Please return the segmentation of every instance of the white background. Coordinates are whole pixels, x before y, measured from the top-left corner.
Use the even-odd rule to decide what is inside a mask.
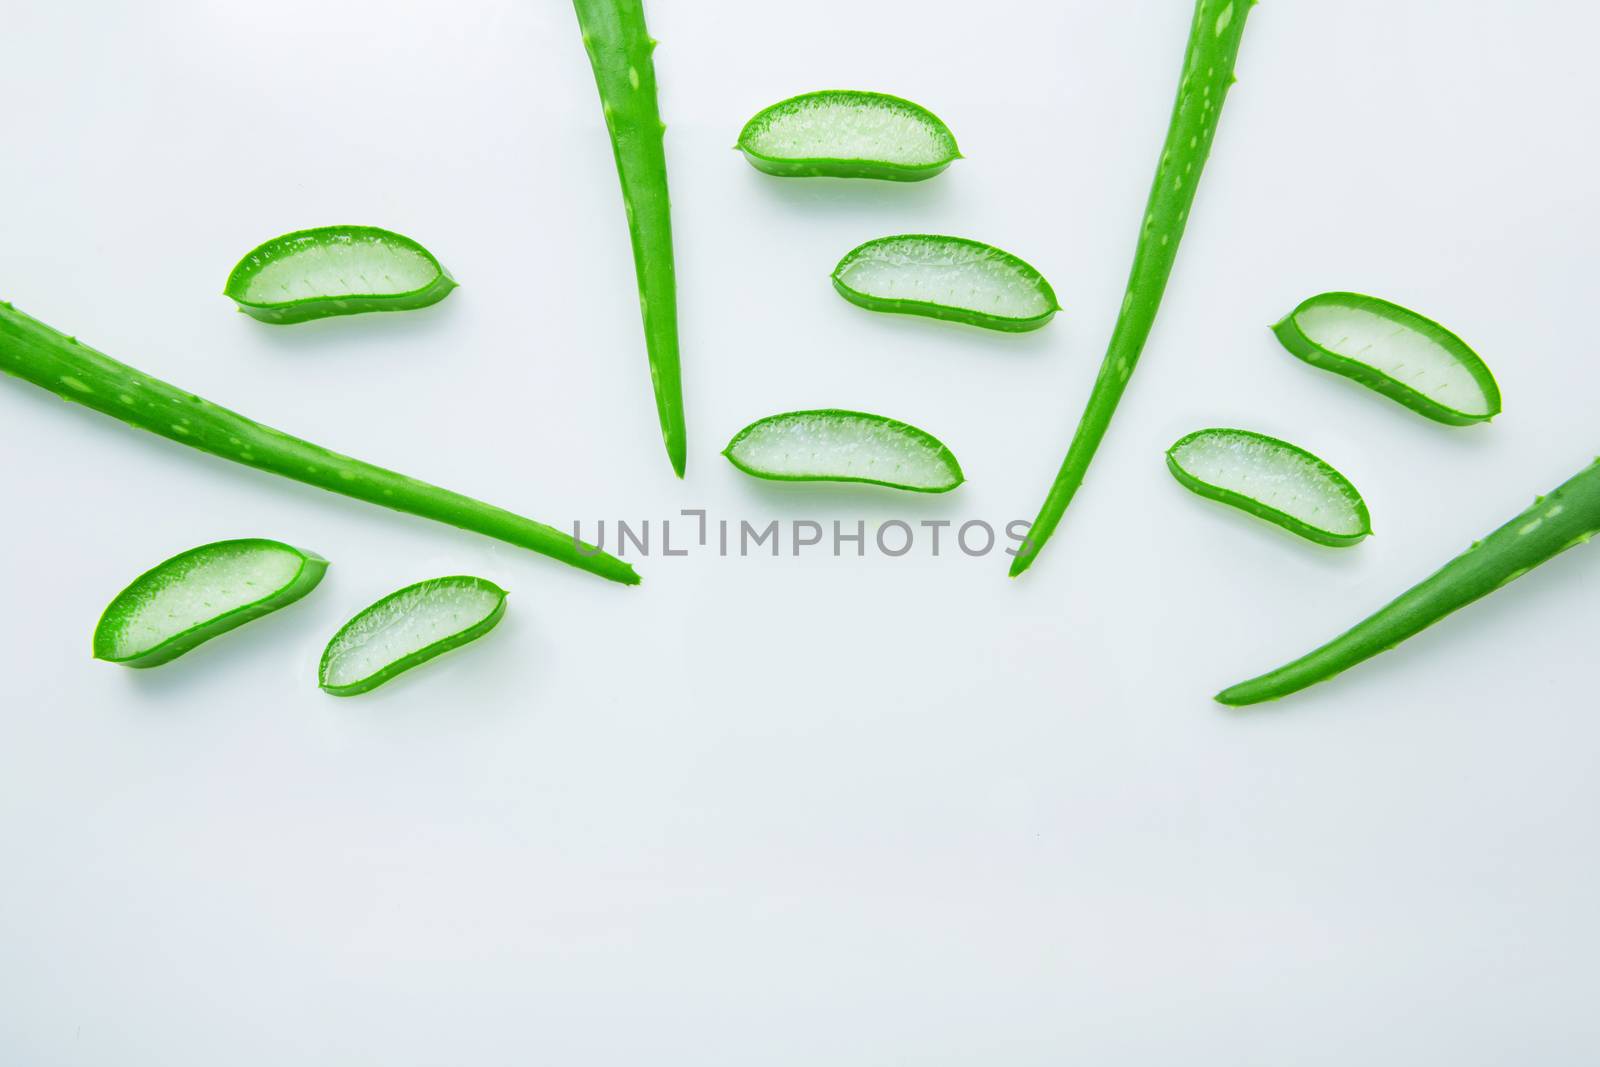
[[[5,611],[0,616],[0,1059],[6,1065],[555,1064],[561,1065],[1582,1064],[1597,1058],[1595,597],[1600,551],[1575,551],[1347,677],[1263,710],[1225,712],[1208,695],[1330,637],[1574,472],[1595,454],[1595,9],[1571,1],[1275,0],[1252,13],[1238,75],[1159,324],[1087,485],[1037,567],[1013,583],[1003,557],[648,558],[630,590],[495,543],[192,454],[14,381],[0,382]],[[688,480],[673,480],[658,439],[614,168],[572,10],[560,0],[9,3],[1,36],[0,297],[125,361],[294,433],[560,524],[708,509],[712,519],[1031,519],[1066,445],[1111,328],[1182,57],[1188,1],[653,0],[675,214],[690,447]],[[193,544],[244,534],[285,538],[335,561],[321,589],[301,603],[150,673],[90,661],[88,635],[104,602],[144,567]],[[1311,292],[1369,290],[1437,317],[1473,343],[1499,376],[1506,412],[1489,427],[1446,428],[1286,356],[1265,326]],[[428,244],[463,283],[441,306],[272,328],[235,313],[219,289],[241,253],[284,230],[345,221],[393,227]],[[856,242],[904,230],[969,234],[1018,252],[1051,278],[1067,310],[1041,333],[1018,337],[859,311],[830,291],[828,270]],[[884,89],[922,101],[951,124],[968,158],[921,185],[772,180],[729,150],[745,118],[782,96],[832,86]],[[945,498],[767,485],[740,476],[717,453],[737,428],[776,410],[831,405],[878,411],[922,425],[951,444],[971,481]],[[1366,494],[1378,534],[1354,550],[1326,550],[1182,491],[1163,470],[1163,448],[1200,425],[1242,425],[1295,440],[1341,467]],[[359,700],[329,699],[313,685],[320,647],[344,617],[400,584],[451,571],[483,574],[513,590],[507,621],[487,639]]]

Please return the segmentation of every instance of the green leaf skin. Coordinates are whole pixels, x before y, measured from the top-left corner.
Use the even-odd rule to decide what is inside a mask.
[[[736,468],[752,476],[768,480],[800,482],[821,481],[871,484],[913,492],[942,493],[956,489],[965,479],[955,455],[938,439],[914,426],[874,414],[837,409],[820,409],[776,414],[754,422],[735,435],[723,453]]]
[[[1307,299],[1272,329],[1288,352],[1310,365],[1350,378],[1435,421],[1455,426],[1488,421],[1501,412],[1501,395],[1493,375],[1481,358],[1460,338],[1436,322],[1406,308],[1378,298],[1347,292],[1328,292]],[[1394,332],[1377,344],[1390,349],[1387,360],[1399,368],[1393,374],[1373,364],[1385,354],[1368,354],[1374,344],[1356,345],[1351,353],[1337,352],[1307,336],[1307,316],[1331,313],[1361,314],[1392,325]],[[1468,380],[1451,382],[1451,376]]]
[[[681,379],[672,232],[663,136],[652,55],[657,43],[647,33],[641,0],[574,0],[574,5],[598,89],[618,171],[631,240],[653,390],[662,434],[671,465],[679,478],[684,476],[686,457],[686,429]]]
[[[432,254],[413,239],[387,230],[362,226],[331,226],[288,233],[265,242],[245,255],[230,273],[224,291],[244,313],[269,324],[292,324],[326,317],[377,311],[399,311],[425,307],[442,300],[458,285]]]
[[[1053,289],[1038,271],[1018,257],[987,244],[963,238],[938,235],[908,234],[880,238],[861,244],[843,257],[831,276],[835,288],[847,301],[872,311],[925,316],[1009,333],[1040,329],[1060,310]],[[908,297],[891,297],[862,291],[868,270],[874,287],[915,294]],[[942,301],[923,298],[934,294],[944,297]]]
[[[475,532],[542,554],[616,582],[636,585],[640,578],[629,565],[554,528],[476,500],[317,446],[256,422],[122,364],[14,309],[9,303],[0,303],[0,369],[66,399],[200,451],[360,500]]]
[[[1332,547],[1352,547],[1371,534],[1369,511],[1359,492],[1345,476],[1318,457],[1290,443],[1251,431],[1219,428],[1198,430],[1178,440],[1166,453],[1168,468],[1178,482],[1198,495],[1238,508],[1313,542]],[[1184,464],[1185,453],[1197,444],[1207,442],[1240,447],[1249,453],[1240,462],[1260,462],[1257,480],[1262,486],[1262,496],[1275,491],[1288,495],[1301,509],[1313,512],[1328,510],[1329,497],[1336,502],[1324,526],[1269,504],[1267,500],[1205,480]],[[1342,508],[1349,511],[1342,529],[1329,528]],[[1297,484],[1282,485],[1285,478]]]
[[[1159,309],[1228,90],[1235,81],[1233,72],[1247,16],[1255,0],[1197,0],[1177,96],[1143,219],[1123,303],[1089,399],[1067,453],[1039,513],[1009,569],[1014,578],[1029,568],[1053,533],[1084,478],[1145,345]]]
[[[738,146],[753,167],[773,176],[859,178],[912,182],[925,180],[942,172],[961,155],[952,132],[938,117],[916,103],[886,94],[853,90],[823,90],[793,97],[769,106],[750,119],[741,132]],[[803,117],[809,112],[831,112],[820,117],[823,122],[833,121],[837,145],[825,155],[777,153],[762,142],[775,124],[798,122],[809,131],[816,127]],[[874,142],[883,147],[896,124],[917,132],[917,140],[925,150],[906,159],[874,158]],[[849,130],[838,116],[853,113],[853,121],[868,128],[859,132]],[[880,147],[875,150],[884,157],[894,154]]]
[[[99,619],[93,638],[93,657],[135,668],[148,668],[167,663],[202,643],[301,599],[319,584],[327,568],[326,559],[274,540],[238,539],[199,546],[164,561],[139,576],[115,597]],[[218,574],[231,566],[276,555],[285,579],[271,588],[254,588],[240,573]],[[216,613],[187,625],[170,624],[184,597],[201,599],[196,615],[216,606]],[[128,649],[129,635],[143,628],[165,636],[148,638]]]
[[[421,582],[389,594],[353,617],[330,639],[319,664],[319,687],[333,696],[350,696],[368,692],[411,668],[479,638],[494,628],[504,616],[507,592],[486,579],[469,576],[450,576]],[[329,680],[338,658],[361,654],[365,643],[392,637],[398,628],[417,621],[417,615],[436,610],[447,610],[465,624],[458,629],[449,630],[450,619],[439,619],[439,629],[446,631],[439,638],[384,662],[380,668],[338,685]],[[446,597],[463,596],[493,602],[488,611],[479,612],[441,607],[438,602]]]
[[[1600,461],[1595,462],[1430,576],[1340,636],[1304,656],[1266,674],[1224,690],[1214,698],[1225,705],[1242,706],[1278,699],[1327,679],[1393,647],[1464,606],[1500,588],[1568,548],[1588,542],[1600,529]]]

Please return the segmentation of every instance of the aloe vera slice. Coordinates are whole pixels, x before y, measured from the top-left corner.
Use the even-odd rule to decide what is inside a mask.
[[[441,301],[458,284],[428,250],[410,238],[381,228],[361,226],[331,226],[292,232],[271,239],[247,253],[231,271],[224,290],[242,312],[267,323],[292,324],[325,317],[375,311],[398,311],[424,307]]]
[[[328,563],[320,556],[271,539],[238,539],[199,546],[164,561],[138,577],[112,600],[97,624],[92,641],[95,658],[140,669],[164,664],[210,639],[296,601],[319,585]]]
[[[469,576],[450,576],[420,582],[389,594],[351,618],[330,640],[319,664],[319,686],[332,695],[346,696],[367,692],[409,669],[482,636],[495,627],[504,614],[507,592],[486,579]]]
[[[756,169],[777,176],[822,176],[917,181],[936,176],[961,156],[952,132],[938,117],[915,103],[887,94],[850,90],[824,90],[797,96],[771,105],[749,120],[739,136],[738,146]]]
[[[723,453],[737,469],[759,478],[783,481],[822,481],[866,483],[917,492],[940,493],[954,489],[965,480],[954,454],[938,439],[914,426],[874,414],[834,409],[822,409],[777,414],[758,420],[737,433]]]
[[[1008,332],[1030,331],[1044,326],[1059,309],[1053,289],[1038,271],[1016,256],[992,246],[964,238],[937,235],[907,234],[880,238],[864,243],[845,255],[831,276],[836,290],[849,302],[874,311],[919,315]]]
[[[1336,547],[1356,544],[1371,533],[1368,509],[1352,483],[1329,464],[1307,451],[1279,439],[1246,430],[1213,428],[1196,431],[1180,439],[1167,452],[1167,466],[1181,484],[1199,495],[1239,508],[1317,543]]]
[[[1308,298],[1272,329],[1289,353],[1309,364],[1350,378],[1442,424],[1463,425],[1486,421],[1501,412],[1501,398],[1495,378],[1480,357],[1460,338],[1436,322],[1406,308],[1375,297],[1345,292],[1329,292]]]

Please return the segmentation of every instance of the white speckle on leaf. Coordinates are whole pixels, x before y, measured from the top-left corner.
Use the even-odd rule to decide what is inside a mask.
[[[1230,0],[1217,17],[1215,24],[1215,33],[1218,37],[1226,30],[1231,21],[1234,9],[1234,5]]]

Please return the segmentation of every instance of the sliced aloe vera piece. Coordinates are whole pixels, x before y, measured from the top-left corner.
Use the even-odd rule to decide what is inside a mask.
[[[167,662],[210,639],[296,601],[311,591],[321,580],[328,564],[324,558],[271,539],[238,539],[199,546],[164,561],[138,577],[112,600],[100,619],[92,639],[95,658],[139,668],[153,667]]]
[[[1454,426],[1490,420],[1502,410],[1498,385],[1486,364],[1464,341],[1438,323],[1399,305],[1374,297],[1345,292],[1328,292],[1307,299],[1272,329],[1287,350],[1306,363],[1351,378],[1429,418]]]
[[[293,232],[269,240],[246,254],[231,271],[224,291],[244,313],[267,323],[290,324],[324,317],[375,311],[398,311],[424,307],[442,300],[458,284],[427,249],[409,237],[376,227],[332,226]]]
[[[409,669],[484,635],[497,625],[504,613],[507,592],[486,579],[469,576],[449,576],[416,583],[386,596],[353,617],[330,639],[319,665],[320,688],[333,695],[346,696],[367,692]]]
[[[754,422],[735,435],[723,453],[739,470],[756,477],[784,481],[822,481],[867,483],[918,492],[941,493],[954,489],[965,480],[956,458],[942,442],[919,428],[879,415],[835,409],[823,409],[776,414]]]
[[[1353,546],[1371,533],[1369,513],[1361,496],[1349,480],[1317,456],[1284,441],[1250,431],[1234,429],[1202,429],[1180,439],[1167,451],[1168,468],[1179,482],[1197,494],[1244,510],[1308,539],[1329,546]]]
[[[880,238],[864,243],[845,255],[831,275],[835,288],[847,301],[870,310],[926,316],[1009,332],[1031,331],[1044,326],[1059,309],[1053,289],[1038,271],[1016,256],[992,246],[964,238],[937,235],[907,234]]]
[[[917,181],[935,176],[961,156],[952,133],[940,119],[916,103],[885,94],[851,90],[826,90],[800,95],[769,106],[747,122],[737,143],[753,167],[776,176],[821,176]]]

